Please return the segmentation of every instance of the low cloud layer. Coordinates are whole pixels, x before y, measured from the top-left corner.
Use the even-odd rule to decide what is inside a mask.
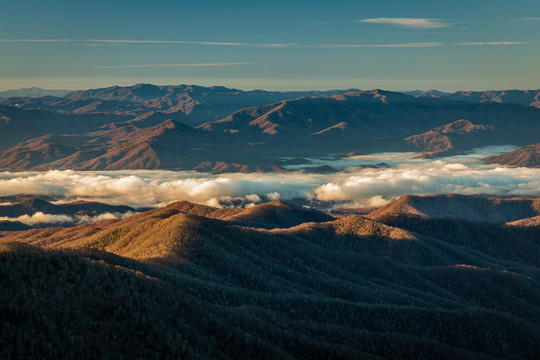
[[[540,169],[497,167],[480,166],[474,167],[460,163],[449,163],[439,160],[416,165],[404,165],[393,168],[366,170],[354,175],[339,177],[313,190],[318,200],[340,202],[352,206],[374,206],[381,205],[386,201],[390,201],[404,194],[410,193],[415,194],[449,193],[470,194],[517,195],[540,196]]]
[[[44,224],[53,224],[76,225],[95,222],[103,220],[117,220],[126,218],[135,214],[134,212],[118,213],[111,213],[109,212],[94,216],[82,215],[71,216],[63,215],[46,214],[42,212],[37,212],[32,215],[28,215],[26,214],[15,218],[9,217],[0,217],[0,221],[17,221],[32,226]]]
[[[51,196],[61,201],[90,200],[113,204],[122,204],[138,207],[152,207],[163,206],[173,201],[184,200],[215,206],[251,206],[260,202],[279,199],[283,200],[302,199],[311,204],[321,203],[325,206],[379,206],[404,194],[421,194],[444,193],[540,196],[540,169],[518,168],[483,164],[476,160],[485,154],[447,158],[439,160],[423,160],[401,159],[405,154],[384,154],[352,158],[338,161],[340,171],[333,174],[308,174],[297,172],[285,174],[199,174],[190,172],[150,171],[87,172],[65,171],[10,173],[0,173],[0,196],[4,196],[25,193]],[[391,167],[369,168],[357,167],[361,163],[375,163],[386,162]]]

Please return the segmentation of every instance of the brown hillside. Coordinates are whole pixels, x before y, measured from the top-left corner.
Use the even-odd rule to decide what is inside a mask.
[[[511,151],[507,153],[495,156],[488,157],[483,159],[485,161],[489,163],[495,163],[505,165],[521,167],[531,167],[536,168],[540,167],[540,143],[536,144],[530,145]]]

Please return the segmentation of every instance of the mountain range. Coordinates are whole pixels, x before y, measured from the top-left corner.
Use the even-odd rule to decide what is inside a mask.
[[[453,100],[457,100],[475,102],[486,102],[511,103],[540,108],[540,89],[536,90],[502,90],[480,91],[459,91],[452,93],[446,93],[435,90],[425,91],[418,91],[404,92],[407,94],[418,97],[443,98]]]
[[[23,88],[16,90],[0,91],[0,98],[21,97],[35,98],[39,97],[52,96],[61,97],[72,92],[72,90],[51,90],[43,89],[36,87],[30,88]]]
[[[0,240],[0,295],[4,345],[0,350],[2,358],[19,351],[30,357],[93,357],[105,352],[111,357],[152,357],[158,355],[174,358],[318,358],[485,359],[495,358],[533,359],[540,351],[539,225],[523,221],[540,215],[540,199],[450,195],[413,196],[407,195],[364,216],[355,214],[338,216],[277,201],[242,209],[220,209],[182,201],[121,220],[109,220],[67,228],[52,228],[6,233]],[[18,338],[28,339],[22,350]]]
[[[243,91],[218,87],[205,88],[194,86],[157,86],[141,84],[125,88],[116,87],[72,92],[61,98],[12,98],[0,100],[0,169],[13,170],[73,169],[78,170],[175,169],[217,172],[283,171],[283,157],[324,156],[330,154],[363,154],[382,151],[417,151],[429,156],[454,155],[479,147],[493,145],[529,145],[537,142],[540,131],[540,109],[503,101],[472,101],[452,100],[445,97],[411,96],[383,90],[362,91],[288,92]]]
[[[171,119],[185,123],[191,126],[197,126],[206,122],[220,119],[229,115],[235,111],[248,107],[268,104],[283,100],[304,97],[323,96],[350,91],[358,91],[357,89],[345,90],[315,91],[298,91],[284,92],[257,90],[245,91],[218,86],[206,87],[191,85],[158,86],[149,84],[137,84],[129,87],[122,87],[116,86],[105,88],[70,92],[61,96],[47,96],[38,98],[22,97],[13,97],[0,99],[0,105],[15,106],[22,109],[40,109],[65,114],[106,114],[125,115],[133,118],[141,115],[146,118],[162,114]]]

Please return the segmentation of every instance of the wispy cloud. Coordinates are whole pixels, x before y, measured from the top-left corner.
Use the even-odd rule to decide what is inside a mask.
[[[524,41],[519,42],[509,41],[500,41],[498,42],[475,42],[457,43],[457,45],[476,46],[480,46],[487,45],[491,46],[504,45],[525,45],[529,43],[530,42]]]
[[[527,18],[522,18],[519,20],[532,21],[540,21],[540,17],[531,17]]]
[[[219,46],[235,46],[268,47],[286,47],[291,46],[296,44],[294,43],[253,43],[231,42],[198,41],[188,41],[166,40],[114,40],[94,39],[84,40],[92,43],[104,43],[127,44],[189,44],[196,45]]]
[[[210,46],[232,46],[255,47],[261,47],[276,48],[294,46],[297,43],[255,43],[233,42],[200,41],[167,40],[148,40],[102,39],[0,39],[0,42],[11,43],[49,42],[76,43],[89,46],[100,46],[97,44],[108,44],[112,45],[129,44],[135,45],[140,44],[150,45],[167,44],[203,45]]]
[[[438,42],[418,42],[414,43],[408,43],[386,44],[332,44],[310,45],[300,45],[295,47],[304,48],[407,48],[430,47],[435,47],[442,46],[442,44]]]
[[[413,28],[428,29],[449,27],[450,25],[443,22],[439,19],[425,18],[390,18],[382,17],[380,18],[372,18],[357,20],[357,22],[367,23],[388,24],[409,28]]]
[[[245,65],[256,64],[252,62],[228,62],[226,63],[202,63],[180,64],[144,64],[122,65],[109,65],[93,66],[93,68],[104,69],[110,69],[133,68],[162,68],[185,67],[207,67],[230,66]]]

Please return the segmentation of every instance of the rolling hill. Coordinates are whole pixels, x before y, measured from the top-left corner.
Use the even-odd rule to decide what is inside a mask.
[[[410,195],[404,195],[397,200],[381,207],[370,213],[369,217],[379,221],[384,221],[395,217],[412,216],[424,218],[456,218],[473,221],[500,224],[540,215],[540,199],[531,197],[499,197],[479,195],[469,195],[447,194],[445,195],[428,195],[424,196]]]
[[[404,199],[390,205],[396,214],[382,221],[355,214],[335,219],[324,213],[276,202],[257,205],[249,209],[220,209],[180,202],[118,221],[105,221],[68,228],[37,229],[13,233],[0,239],[0,267],[3,302],[9,311],[2,313],[3,339],[11,339],[14,333],[25,334],[25,354],[97,354],[105,348],[109,355],[124,352],[128,358],[158,353],[175,357],[196,352],[198,357],[334,358],[475,358],[533,359],[539,350],[540,307],[538,227],[525,228],[485,222],[464,222],[440,212],[451,200],[455,212],[480,203],[497,219],[507,220],[512,209],[534,207],[537,199],[454,198],[432,196],[419,199]],[[407,228],[389,223],[412,213],[403,203],[425,214]],[[1,354],[11,354],[23,345],[15,341],[6,341]],[[79,345],[87,331],[101,347]]]

